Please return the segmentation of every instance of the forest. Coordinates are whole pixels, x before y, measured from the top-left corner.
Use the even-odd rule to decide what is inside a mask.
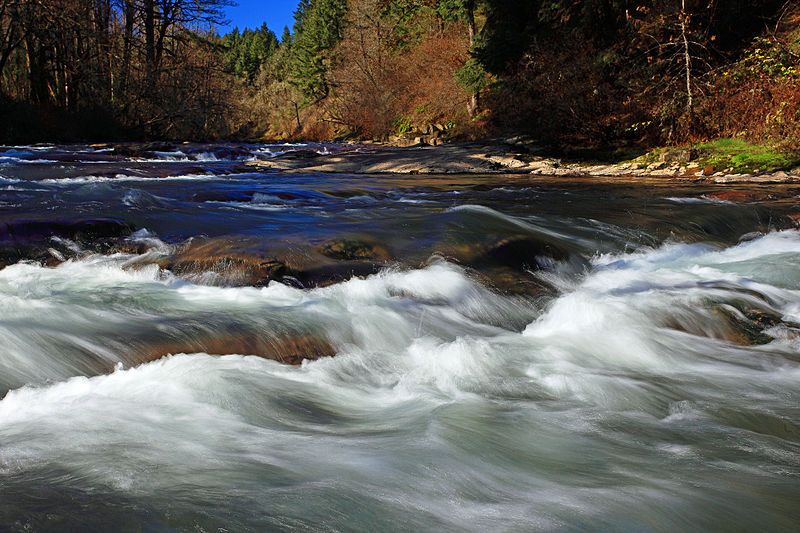
[[[148,139],[194,140],[217,139],[359,139],[398,140],[436,129],[442,138],[464,139],[523,134],[543,142],[576,145],[607,145],[630,143],[651,146],[728,137],[795,148],[800,142],[800,5],[790,0],[301,0],[291,28],[273,29],[263,26],[219,34],[229,0],[0,0],[0,141],[7,142]]]

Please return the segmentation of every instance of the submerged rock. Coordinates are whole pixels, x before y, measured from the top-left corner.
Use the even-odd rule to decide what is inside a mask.
[[[706,195],[709,199],[737,203],[745,203],[765,201],[774,199],[774,196],[769,192],[761,190],[743,189],[732,189],[728,190],[718,191]]]
[[[313,360],[336,355],[336,350],[328,340],[321,336],[309,334],[300,334],[288,336],[272,337],[254,335],[222,335],[214,337],[194,339],[173,340],[142,347],[134,356],[137,364],[153,361],[168,355],[182,353],[206,353],[212,355],[252,355],[291,365],[299,365],[305,360]]]
[[[286,271],[285,265],[273,257],[269,257],[252,248],[249,241],[241,239],[193,239],[170,255],[157,259],[157,264],[179,276],[201,283],[216,285],[239,286],[264,286],[272,280],[281,279]]]
[[[489,247],[484,256],[488,261],[519,270],[536,269],[551,266],[554,261],[567,261],[570,256],[569,252],[552,243],[529,237],[513,237],[498,241]]]
[[[265,286],[273,280],[301,287],[323,286],[347,280],[353,277],[375,274],[385,265],[389,257],[388,251],[380,245],[346,239],[334,240],[317,249],[301,245],[292,246],[280,245],[270,248],[262,240],[253,237],[223,238],[193,239],[181,245],[170,247],[167,251],[151,254],[146,244],[126,241],[119,243],[114,250],[126,253],[143,254],[127,263],[127,268],[137,268],[154,263],[180,277],[199,284],[225,286]]]
[[[364,277],[378,273],[384,265],[367,261],[340,261],[337,262],[310,263],[289,271],[292,280],[298,281],[302,287],[321,287],[348,280],[355,277]]]
[[[129,224],[115,219],[91,219],[89,220],[67,221],[22,220],[0,223],[0,241],[26,242],[47,240],[54,237],[68,238],[89,243],[99,240],[127,236],[135,229]]]
[[[238,190],[224,191],[202,191],[192,195],[191,200],[198,203],[209,202],[249,202],[252,200],[255,193],[254,191],[242,191]]]
[[[106,253],[112,249],[116,242],[132,233],[135,228],[129,224],[115,219],[92,219],[72,221],[18,220],[0,223],[0,266],[5,266],[24,260],[38,261],[48,265],[57,264],[84,251]]]
[[[518,272],[530,270],[552,269],[558,262],[577,261],[583,264],[587,263],[584,259],[556,243],[541,238],[528,235],[517,235],[487,243],[445,247],[444,255],[452,258],[461,263],[480,270],[497,267],[508,268]]]
[[[348,260],[370,260],[387,261],[391,258],[388,250],[383,246],[377,243],[366,240],[358,239],[341,238],[329,241],[320,247],[319,250],[322,255],[335,259]]]
[[[314,150],[308,149],[299,149],[297,150],[293,150],[282,153],[273,157],[273,159],[280,160],[305,160],[319,158],[322,154]]]
[[[780,314],[764,309],[758,309],[750,307],[739,308],[733,305],[718,305],[715,309],[716,313],[725,319],[728,329],[724,339],[732,343],[743,346],[760,345],[767,344],[773,341],[773,337],[767,334],[765,330],[784,324]]]
[[[154,152],[171,152],[177,150],[177,146],[171,143],[155,142],[148,143],[130,143],[114,145],[112,154],[127,157],[150,157],[154,155]]]

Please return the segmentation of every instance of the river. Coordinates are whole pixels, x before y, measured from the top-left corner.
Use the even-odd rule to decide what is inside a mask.
[[[733,199],[722,186],[522,176],[381,176],[256,172],[244,163],[294,150],[339,150],[338,145],[189,145],[133,157],[86,146],[1,147],[0,153],[0,379],[0,529],[16,531],[107,530],[112,531],[576,531],[790,531],[800,522],[800,236],[788,215],[796,212],[800,186],[753,187]],[[273,352],[288,342],[301,360],[309,344],[331,352],[289,365]],[[176,260],[196,243],[222,251],[218,262]]]

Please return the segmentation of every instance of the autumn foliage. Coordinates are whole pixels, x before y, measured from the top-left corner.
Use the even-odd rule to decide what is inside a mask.
[[[217,34],[227,0],[0,0],[0,110],[6,119],[0,124],[0,136],[8,140],[143,137],[185,139],[395,139],[436,127],[450,138],[525,134],[543,143],[588,145],[631,143],[650,145],[696,141],[724,136],[797,148],[800,137],[800,6],[783,0],[724,1],[696,0],[300,0],[293,27],[284,29],[280,38],[268,27]]]

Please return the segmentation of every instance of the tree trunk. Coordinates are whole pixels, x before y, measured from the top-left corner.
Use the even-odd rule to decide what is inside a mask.
[[[123,100],[126,98],[130,73],[130,66],[133,35],[135,11],[135,0],[125,0],[123,9],[124,21],[123,52],[123,57],[120,78],[120,93]]]
[[[474,47],[477,31],[475,19],[475,0],[466,0],[465,6],[467,21],[470,51]],[[468,112],[470,117],[476,117],[480,110],[480,95],[478,90],[470,95],[470,99],[468,103]]]
[[[149,93],[154,89],[155,83],[156,68],[155,59],[155,9],[154,0],[143,0],[144,20],[145,42],[146,78],[147,89]]]
[[[687,116],[691,119],[693,112],[693,96],[691,78],[691,58],[687,33],[687,17],[685,0],[682,0],[680,19],[681,36],[683,42],[685,79],[687,99],[687,109],[686,107]]]

